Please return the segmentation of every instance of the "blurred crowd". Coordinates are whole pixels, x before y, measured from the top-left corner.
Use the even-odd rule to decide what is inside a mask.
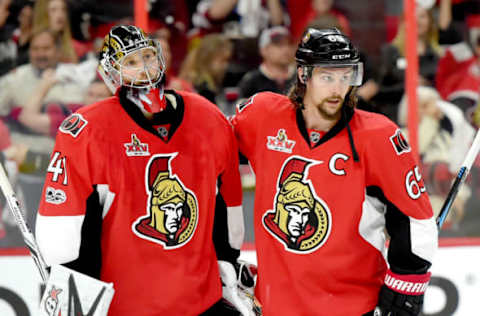
[[[407,99],[405,95],[406,33],[402,5],[403,1],[391,0],[350,1],[341,0],[148,0],[149,20],[148,33],[160,42],[167,66],[166,80],[168,88],[197,92],[216,104],[227,115],[234,114],[235,104],[260,91],[287,92],[295,77],[295,49],[306,27],[335,27],[352,37],[361,50],[364,67],[364,83],[358,90],[359,108],[384,114],[401,126],[407,136]],[[0,0],[0,148],[2,160],[13,183],[30,212],[34,215],[45,171],[54,168],[49,162],[57,129],[66,117],[80,107],[110,96],[111,92],[97,74],[98,60],[103,39],[112,25],[133,23],[133,0]],[[418,39],[419,76],[418,80],[419,150],[422,171],[435,211],[439,210],[480,123],[480,0],[416,0],[416,11]],[[478,159],[466,184],[461,190],[441,234],[452,236],[480,236],[480,213],[476,210],[480,202],[480,163]],[[15,223],[0,200],[0,247],[5,246],[6,234]],[[246,187],[254,187],[254,180],[248,175],[249,168],[241,167]]]

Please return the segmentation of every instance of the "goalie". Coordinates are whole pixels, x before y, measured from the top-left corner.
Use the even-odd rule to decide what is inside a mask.
[[[48,264],[62,264],[69,268],[103,281],[114,283],[115,293],[107,315],[130,315],[241,315],[238,310],[223,300],[218,261],[225,281],[225,293],[247,316],[250,312],[236,292],[236,272],[231,270],[236,262],[244,235],[241,186],[238,170],[238,151],[231,126],[217,107],[198,95],[179,91],[164,90],[165,68],[161,48],[140,29],[133,26],[115,26],[105,37],[99,71],[115,96],[82,108],[64,121],[59,130],[46,178],[36,226],[36,234],[40,248]],[[63,293],[55,290],[56,298]]]

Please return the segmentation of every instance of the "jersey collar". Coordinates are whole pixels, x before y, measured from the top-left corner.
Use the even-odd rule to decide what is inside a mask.
[[[162,141],[167,142],[170,140],[182,122],[184,114],[184,105],[183,98],[173,90],[165,90],[165,95],[167,102],[166,108],[161,112],[154,114],[152,120],[148,120],[143,114],[139,108],[128,99],[126,95],[127,93],[126,89],[120,89],[119,96],[120,103],[128,115],[141,127],[151,133],[159,137]],[[157,126],[166,126],[169,126],[168,131],[168,135],[164,135],[162,130],[154,127]]]

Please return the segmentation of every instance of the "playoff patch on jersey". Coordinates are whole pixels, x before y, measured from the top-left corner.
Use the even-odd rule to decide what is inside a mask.
[[[398,156],[399,155],[412,151],[406,139],[402,133],[400,129],[397,129],[395,133],[395,134],[390,137],[390,140]]]
[[[173,249],[178,248],[184,245],[192,238],[198,223],[198,203],[195,194],[186,187],[177,176],[173,174],[171,164],[177,153],[162,155],[154,155],[147,164],[146,173],[146,188],[148,195],[147,212],[146,216],[141,216],[133,223],[132,228],[133,232],[139,237],[162,245],[166,249]]]
[[[131,134],[131,142],[129,143],[124,143],[124,145],[126,149],[126,155],[130,157],[141,156],[149,156],[150,154],[149,149],[149,145],[145,143],[142,143],[136,135],[137,134]]]
[[[319,163],[316,161],[297,156],[293,156],[286,160],[280,172],[278,180],[278,187],[274,203],[274,209],[266,212],[263,217],[263,223],[266,230],[280,242],[283,243],[287,251],[299,254],[306,254],[315,251],[325,243],[330,233],[331,225],[331,213],[326,203],[317,196],[312,186],[310,181],[306,180],[309,167]]]
[[[267,147],[268,149],[287,153],[292,153],[292,150],[296,143],[296,142],[288,139],[285,129],[279,129],[276,136],[267,136]]]
[[[82,115],[78,113],[74,113],[65,119],[60,126],[59,129],[61,132],[72,135],[73,137],[77,137],[80,133],[85,127],[87,125],[88,121],[85,120]]]

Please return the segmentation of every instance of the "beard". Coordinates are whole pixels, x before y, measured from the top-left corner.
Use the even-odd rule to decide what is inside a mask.
[[[341,115],[341,111],[344,101],[343,97],[336,95],[338,96],[333,96],[323,99],[316,107],[317,110],[321,116],[328,120],[335,120],[339,119]],[[331,107],[328,102],[330,102],[333,101],[337,102],[338,106],[337,108],[331,108]]]

